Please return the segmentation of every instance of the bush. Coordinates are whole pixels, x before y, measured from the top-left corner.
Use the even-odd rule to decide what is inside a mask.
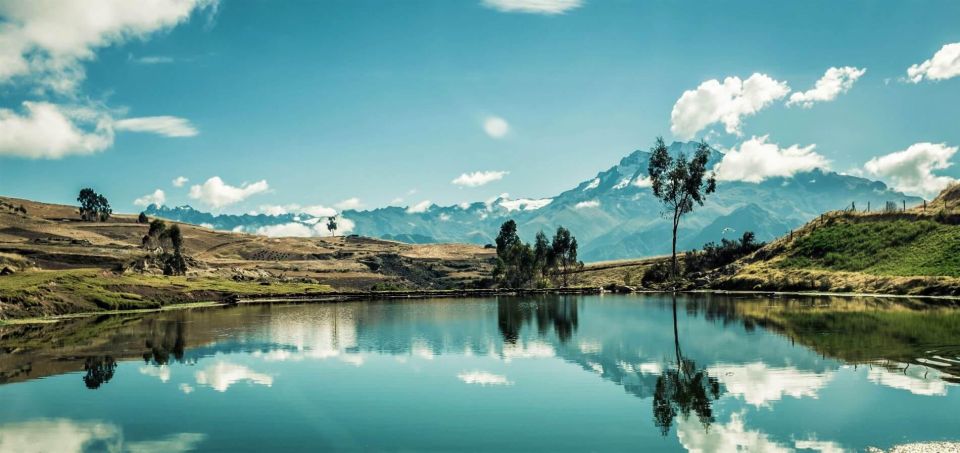
[[[702,251],[688,251],[684,260],[684,273],[688,274],[715,269],[731,263],[762,248],[766,243],[756,242],[754,233],[747,230],[739,240],[722,239],[719,245],[712,242],[705,244]]]
[[[645,270],[641,281],[644,286],[648,286],[655,283],[662,283],[669,280],[671,271],[671,263],[668,261],[660,261],[652,265]]]

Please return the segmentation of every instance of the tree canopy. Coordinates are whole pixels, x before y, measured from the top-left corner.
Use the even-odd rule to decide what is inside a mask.
[[[113,212],[107,199],[102,195],[90,188],[84,188],[79,193],[77,200],[80,204],[79,213],[83,221],[107,221]]]

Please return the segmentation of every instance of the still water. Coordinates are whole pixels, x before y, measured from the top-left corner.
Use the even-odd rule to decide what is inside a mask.
[[[425,451],[860,451],[919,441],[960,440],[960,311],[906,300],[692,296],[604,296],[403,301],[305,305],[264,305],[77,319],[52,324],[0,326],[0,452],[386,450]]]

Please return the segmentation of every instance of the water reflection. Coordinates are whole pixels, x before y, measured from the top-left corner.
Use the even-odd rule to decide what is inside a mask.
[[[0,384],[70,373],[70,386],[86,394],[86,388],[118,393],[127,382],[191,402],[218,396],[217,405],[235,398],[251,398],[247,408],[269,411],[263,402],[276,400],[310,414],[324,407],[298,401],[326,393],[329,386],[363,379],[364,390],[345,394],[343,400],[366,408],[382,399],[396,405],[397,394],[415,394],[420,417],[469,397],[457,392],[466,391],[509,405],[511,400],[536,407],[543,401],[526,401],[539,391],[551,391],[550,406],[558,404],[557,393],[585,408],[614,400],[596,385],[620,395],[632,418],[641,412],[652,437],[668,436],[682,448],[705,451],[729,449],[783,451],[802,449],[828,451],[865,445],[862,440],[848,440],[814,418],[803,422],[815,426],[796,435],[764,417],[772,412],[804,416],[818,399],[853,412],[858,405],[836,405],[838,386],[871,396],[866,402],[894,398],[907,407],[954,396],[960,362],[960,317],[957,310],[905,301],[819,298],[749,299],[714,296],[646,297],[603,296],[375,302],[320,305],[270,305],[77,319],[55,324],[0,327]],[[116,441],[105,422],[66,429],[88,443]],[[46,418],[34,431],[59,429],[63,420]],[[0,421],[32,422],[0,411]],[[839,439],[819,439],[817,432],[833,432]],[[155,443],[175,439],[159,436]]]
[[[677,306],[675,295],[672,301],[675,366],[663,371],[657,380],[654,394],[653,407],[654,424],[658,427],[662,435],[666,436],[670,431],[674,420],[679,414],[686,420],[693,411],[706,431],[715,420],[712,409],[712,401],[719,399],[721,391],[719,381],[704,369],[698,367],[694,361],[683,356],[679,337],[677,321]]]
[[[546,336],[552,328],[553,332],[561,343],[566,343],[576,331],[578,322],[577,296],[560,297],[556,296],[545,296],[541,298],[524,301],[508,298],[497,299],[497,314],[498,326],[504,342],[511,344],[516,344],[522,328],[535,322],[537,331],[541,337]]]
[[[108,382],[113,378],[117,364],[113,357],[109,356],[101,356],[97,357],[86,357],[84,364],[84,369],[85,373],[82,380],[88,389],[98,389],[102,385]]]
[[[67,419],[39,419],[23,422],[0,425],[0,452],[51,452],[66,453],[95,452],[169,452],[173,453],[192,451],[202,443],[206,435],[199,433],[175,433],[157,439],[138,441],[125,441],[122,428],[114,424],[100,421],[79,421]]]

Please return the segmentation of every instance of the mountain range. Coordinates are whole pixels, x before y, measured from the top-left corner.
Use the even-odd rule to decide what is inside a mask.
[[[503,221],[514,218],[523,238],[530,241],[539,229],[549,233],[560,225],[568,228],[579,239],[581,260],[598,261],[666,254],[670,251],[670,223],[661,214],[663,208],[653,195],[647,175],[650,152],[637,149],[617,164],[555,197],[540,199],[513,199],[501,197],[485,202],[448,206],[433,205],[421,210],[394,206],[368,210],[348,210],[341,213],[341,232],[413,243],[462,242],[481,244],[492,243]],[[771,178],[759,182],[721,181],[702,207],[684,217],[679,230],[678,249],[700,248],[706,242],[738,237],[745,231],[754,231],[758,240],[766,241],[782,235],[827,211],[849,208],[853,202],[861,209],[869,205],[878,210],[888,202],[915,204],[923,200],[891,189],[881,182],[819,169]],[[276,215],[255,214],[215,215],[186,206],[172,207],[150,205],[145,212],[149,215],[218,229],[273,235],[318,235],[326,233],[323,219],[305,213]],[[698,144],[694,142],[674,142],[669,147],[671,154],[693,155]],[[713,167],[723,159],[723,153],[712,149],[708,166]]]

